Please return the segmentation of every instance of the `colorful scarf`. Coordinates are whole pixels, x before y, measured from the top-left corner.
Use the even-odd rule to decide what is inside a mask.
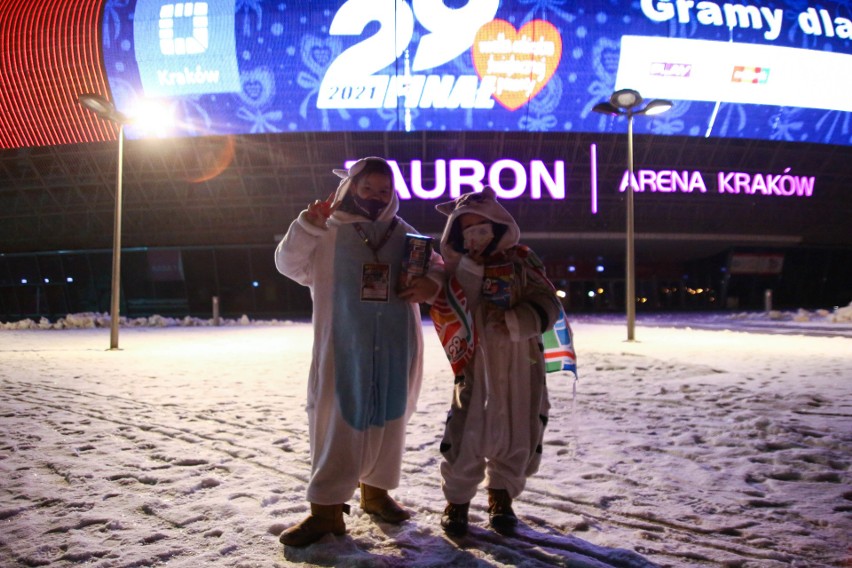
[[[455,375],[459,376],[473,357],[477,340],[472,317],[462,288],[456,278],[452,276],[433,304],[430,313],[438,335]],[[577,377],[576,358],[570,326],[561,303],[554,298],[559,305],[560,315],[553,327],[542,334],[546,372],[570,371]],[[556,292],[555,286],[546,276],[543,264],[533,251],[524,245],[517,245],[511,250],[534,274]]]
[[[476,338],[473,321],[462,287],[455,276],[451,276],[430,309],[430,315],[455,376],[461,375],[465,367],[473,357],[476,345]]]
[[[572,332],[562,305],[558,300],[560,315],[553,327],[544,332],[542,336],[546,368],[546,372],[552,372],[567,371],[572,372],[577,378],[576,356],[573,344]],[[519,244],[515,249],[517,254],[531,270],[556,293],[556,288],[546,276],[543,264],[530,248]]]

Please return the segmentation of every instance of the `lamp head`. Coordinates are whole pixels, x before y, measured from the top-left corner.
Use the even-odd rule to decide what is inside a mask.
[[[641,112],[647,115],[656,115],[661,114],[667,111],[672,108],[673,104],[671,101],[662,99],[655,99],[650,101],[647,105]]]
[[[621,89],[613,93],[610,98],[610,103],[615,107],[621,109],[629,110],[639,105],[643,100],[640,94],[636,91],[632,89]]]
[[[592,109],[593,112],[604,114],[612,116],[617,116],[623,113],[622,111],[609,102],[605,102],[596,104]]]
[[[671,101],[662,99],[655,99],[648,102],[643,109],[635,110],[643,103],[643,99],[637,91],[632,89],[621,89],[612,94],[609,102],[596,104],[591,110],[595,112],[612,116],[626,115],[629,117],[635,115],[655,115],[663,113],[672,108],[673,104]]]
[[[129,120],[124,114],[117,110],[113,103],[99,95],[91,93],[85,93],[78,95],[79,103],[103,119],[115,122],[122,124],[126,124]]]

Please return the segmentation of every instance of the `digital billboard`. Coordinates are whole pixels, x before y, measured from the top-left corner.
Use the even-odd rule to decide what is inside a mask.
[[[720,2],[680,0],[615,0],[572,2],[561,0],[209,0],[198,2],[163,0],[131,0],[104,3],[103,56],[111,91],[119,110],[129,110],[137,99],[154,98],[166,103],[175,115],[175,136],[327,131],[440,131],[623,132],[624,124],[591,110],[617,89],[633,88],[647,98],[673,99],[674,109],[652,119],[637,121],[636,131],[665,135],[742,138],[852,145],[852,11],[848,2],[791,1],[777,2]]]

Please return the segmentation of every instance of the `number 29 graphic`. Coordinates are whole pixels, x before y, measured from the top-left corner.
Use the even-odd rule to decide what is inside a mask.
[[[410,5],[402,0],[348,0],[338,10],[329,29],[329,35],[360,36],[368,24],[376,22],[380,25],[377,32],[343,51],[330,65],[323,79],[317,104],[318,108],[378,108],[382,106],[396,106],[396,96],[387,96],[393,93],[404,95],[410,92],[411,85],[420,83],[421,88],[427,77],[423,72],[447,63],[471,48],[478,29],[495,18],[500,0],[472,0],[460,8],[454,9],[446,7],[442,0],[412,0]],[[380,71],[391,65],[406,52],[414,36],[415,19],[428,32],[419,39],[410,67],[403,76],[377,75]]]

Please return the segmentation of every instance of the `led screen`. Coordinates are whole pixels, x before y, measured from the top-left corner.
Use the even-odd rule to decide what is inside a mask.
[[[651,120],[637,121],[637,131],[666,135],[744,138],[851,145],[852,137],[852,16],[848,2],[728,2],[651,0],[566,2],[562,0],[209,0],[189,3],[166,0],[132,0],[104,3],[103,60],[118,109],[129,113],[138,99],[157,98],[168,104],[175,116],[175,135],[242,134],[272,132],[345,131],[489,131],[624,132],[621,121],[591,111],[617,88],[636,88],[644,97],[673,99],[675,108]],[[128,136],[139,137],[139,130],[129,129]]]

